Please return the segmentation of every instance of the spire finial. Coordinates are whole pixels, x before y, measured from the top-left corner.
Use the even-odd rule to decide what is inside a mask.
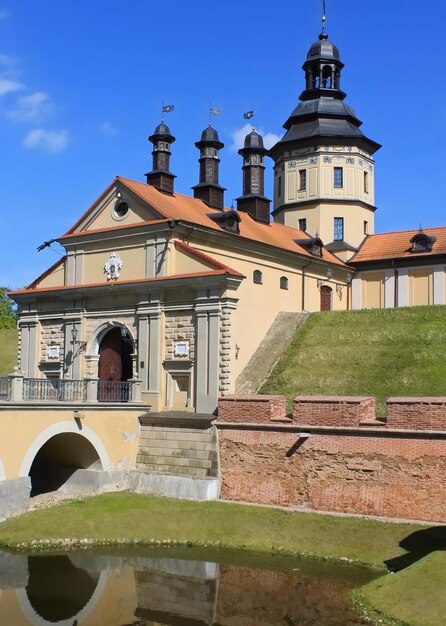
[[[326,14],[326,1],[322,0],[322,15],[321,19],[322,25],[322,30],[319,39],[323,40],[328,38],[328,36],[325,30]]]

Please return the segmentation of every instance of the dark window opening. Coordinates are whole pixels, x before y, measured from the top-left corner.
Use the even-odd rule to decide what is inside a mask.
[[[283,275],[280,279],[280,289],[284,290],[288,290],[288,278],[284,276]]]
[[[299,170],[299,190],[301,191],[306,190],[307,184],[307,172],[304,168],[304,170]]]
[[[123,201],[120,201],[115,207],[115,212],[118,217],[124,217],[127,213],[129,209],[128,203]]]
[[[366,235],[370,234],[368,232],[368,221],[364,221],[364,234]]]
[[[368,194],[369,188],[368,173],[366,172],[364,172],[364,192]]]
[[[334,240],[337,241],[342,241],[344,238],[344,218],[340,217],[335,217],[334,220]]]
[[[261,271],[259,270],[254,270],[253,275],[253,280],[254,284],[263,284],[263,275]]]
[[[305,218],[300,218],[298,222],[299,226],[299,230],[307,231],[307,219]]]

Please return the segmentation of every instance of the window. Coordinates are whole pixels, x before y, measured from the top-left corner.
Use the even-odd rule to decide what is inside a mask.
[[[334,187],[337,188],[343,188],[343,168],[341,167],[334,167]]]
[[[280,279],[280,289],[284,290],[288,290],[288,278],[284,276],[283,275]]]
[[[344,218],[340,217],[335,217],[334,220],[334,240],[337,241],[342,241],[344,238]]]
[[[369,188],[368,173],[366,172],[364,172],[364,192],[368,194]]]
[[[307,227],[307,222],[306,218],[300,218],[298,222],[299,226],[299,230],[301,230],[306,231]]]
[[[299,190],[304,191],[302,190],[306,190],[307,182],[307,172],[304,168],[304,170],[299,170]]]
[[[368,235],[368,221],[364,221],[364,234],[367,235]]]
[[[261,271],[259,270],[254,270],[253,275],[253,280],[254,284],[263,284],[263,276]]]
[[[280,175],[278,178],[278,183],[277,194],[280,199],[282,192],[282,178]]]

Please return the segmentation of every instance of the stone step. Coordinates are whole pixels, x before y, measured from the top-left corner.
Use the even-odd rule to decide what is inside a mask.
[[[185,449],[201,451],[210,451],[215,449],[215,442],[202,442],[182,440],[179,441],[162,439],[148,439],[140,441],[139,449],[154,448]]]
[[[217,453],[213,450],[202,451],[189,449],[167,448],[148,447],[146,448],[139,448],[137,455],[139,457],[151,457],[156,456],[158,457],[163,456],[167,457],[196,459],[207,460],[217,460]]]
[[[192,477],[207,478],[208,476],[208,470],[202,468],[198,468],[182,466],[156,465],[152,465],[148,466],[144,464],[137,463],[137,469],[141,471],[150,473],[154,472],[163,474],[174,475],[183,475]]]
[[[206,469],[212,469],[214,461],[206,459],[182,458],[167,456],[143,456],[137,455],[137,463],[142,463],[146,465],[166,465],[177,466],[194,467]]]

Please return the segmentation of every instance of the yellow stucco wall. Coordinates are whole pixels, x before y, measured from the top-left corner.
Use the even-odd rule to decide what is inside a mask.
[[[135,468],[139,424],[138,417],[140,410],[122,408],[103,410],[79,407],[85,418],[81,421],[82,429],[77,426],[72,409],[58,409],[32,406],[28,408],[13,409],[6,407],[0,407],[0,459],[3,464],[6,479],[14,479],[21,476],[21,470],[28,474],[30,464],[38,451],[46,441],[56,434],[72,432],[85,437],[92,443],[102,460],[108,463],[108,467],[103,467],[104,470]]]
[[[378,272],[380,273],[367,274],[363,279],[362,287],[363,291],[362,297],[363,303],[363,308],[382,308],[384,305],[384,272]]]
[[[432,268],[428,268],[423,270],[415,270],[410,273],[409,278],[409,304],[412,306],[433,304],[433,277]]]

